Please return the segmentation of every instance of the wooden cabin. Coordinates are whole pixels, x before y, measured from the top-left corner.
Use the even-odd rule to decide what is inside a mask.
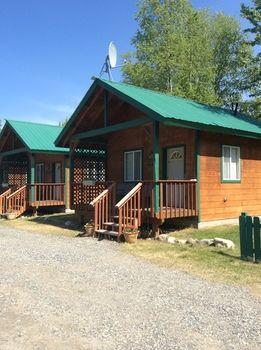
[[[0,215],[4,215],[8,212],[13,212],[17,216],[22,215],[29,207],[36,209],[40,207],[61,206],[69,208],[70,204],[69,159],[69,149],[65,148],[56,147],[54,141],[60,133],[62,128],[58,126],[19,121],[6,120],[0,136]]]
[[[92,207],[96,232],[120,236],[127,227],[139,227],[149,222],[157,232],[158,226],[168,219],[194,220],[199,227],[234,222],[242,211],[257,215],[261,215],[261,123],[239,114],[234,115],[231,111],[198,103],[185,99],[122,83],[118,83],[96,78],[56,141],[56,147],[69,147],[72,155],[76,152],[88,153],[88,172],[77,177],[72,176],[72,204],[79,213],[86,214]]]

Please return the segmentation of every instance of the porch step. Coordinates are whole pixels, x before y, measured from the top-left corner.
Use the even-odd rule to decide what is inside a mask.
[[[96,232],[98,235],[111,236],[117,237],[119,235],[118,232],[114,231],[107,230],[101,229],[97,230],[96,231]]]
[[[119,227],[119,223],[111,222],[106,222],[102,225],[108,226],[117,227]]]

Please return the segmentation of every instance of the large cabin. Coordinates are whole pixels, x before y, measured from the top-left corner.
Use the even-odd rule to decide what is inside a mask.
[[[24,213],[27,209],[31,208],[35,210],[41,207],[70,207],[69,149],[54,146],[54,141],[61,132],[62,128],[58,126],[19,121],[7,120],[0,135],[0,215],[13,212],[16,217]]]
[[[159,226],[166,220],[190,220],[195,222],[199,227],[234,222],[242,211],[257,215],[261,215],[261,123],[239,114],[235,115],[228,110],[201,104],[185,99],[121,83],[112,82],[96,78],[92,85],[56,141],[56,147],[70,147],[73,168],[72,185],[72,203],[75,209],[84,216],[91,212],[94,220],[96,232],[120,236],[127,227],[138,227],[149,223],[157,233]],[[76,164],[72,160],[77,152],[86,155],[84,163],[80,161]]]

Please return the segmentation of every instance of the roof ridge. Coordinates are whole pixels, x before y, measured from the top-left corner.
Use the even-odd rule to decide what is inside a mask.
[[[64,128],[58,125],[56,125],[44,123],[35,122],[22,120],[6,119],[4,120],[7,122],[11,122],[27,124],[30,123],[28,124],[40,125],[45,126],[59,128],[61,129]]]

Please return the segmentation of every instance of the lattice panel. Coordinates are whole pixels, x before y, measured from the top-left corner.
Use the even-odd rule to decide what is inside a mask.
[[[80,183],[86,179],[97,181],[106,181],[106,153],[104,149],[76,149],[73,155],[73,183]]]
[[[0,176],[3,183],[8,183],[8,185],[12,187],[17,188],[21,187],[27,183],[27,179],[28,165],[27,161],[3,161],[1,164],[1,172]]]
[[[85,207],[106,188],[105,182],[106,178],[106,152],[104,148],[93,148],[85,149],[81,148],[74,151],[72,158],[72,179],[73,183],[72,194],[72,201],[74,208],[81,209]],[[95,181],[95,184],[91,186],[87,186],[83,185],[83,180],[91,180]]]

